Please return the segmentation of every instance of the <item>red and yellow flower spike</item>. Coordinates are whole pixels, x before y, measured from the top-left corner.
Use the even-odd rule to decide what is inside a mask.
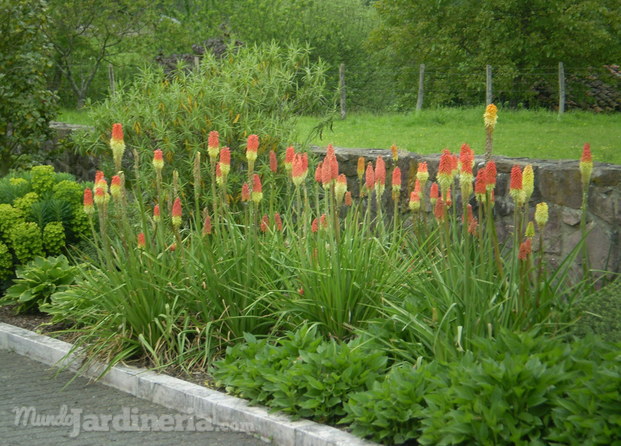
[[[269,219],[267,215],[265,214],[264,214],[261,219],[260,224],[260,228],[261,232],[267,232],[269,229]]]
[[[93,193],[91,189],[87,188],[84,190],[83,201],[83,205],[85,214],[89,216],[93,215],[95,211],[94,206],[93,197]]]
[[[487,173],[485,168],[480,168],[477,172],[474,191],[476,199],[480,202],[484,202],[486,198],[487,185],[486,182],[486,173]]]
[[[344,174],[340,174],[337,179],[335,185],[335,196],[337,204],[337,206],[341,204],[345,194],[347,191],[347,180],[345,175]]]
[[[208,139],[208,154],[213,164],[218,156],[220,146],[219,139],[219,132],[214,130],[209,132]]]
[[[491,160],[486,163],[485,169],[486,173],[485,179],[486,187],[488,191],[493,191],[495,187],[496,183],[497,172],[496,163]]]
[[[253,177],[253,185],[251,194],[251,198],[254,203],[258,205],[262,199],[263,197],[262,188],[262,184],[260,178],[258,174],[254,174]]]
[[[357,164],[357,174],[359,181],[362,181],[364,177],[365,171],[365,164],[366,162],[364,157],[360,156],[358,159]]]
[[[429,176],[427,163],[425,162],[420,162],[417,169],[416,177],[419,182],[420,180],[420,182],[422,189],[424,189],[427,181],[428,181]]]
[[[182,222],[182,206],[181,201],[179,197],[177,197],[174,201],[172,209],[172,224],[174,228],[179,228]]]
[[[411,192],[408,205],[410,210],[415,211],[419,211],[421,206],[421,199],[419,194],[420,193],[415,190]]]
[[[347,191],[345,194],[344,201],[344,205],[348,207],[351,207],[353,203],[351,191]]]
[[[579,166],[583,187],[586,187],[590,181],[591,176],[592,174],[593,164],[591,151],[589,143],[584,143],[583,150]]]
[[[248,184],[249,183],[243,183],[241,191],[241,200],[242,202],[246,202],[250,201],[251,195],[250,188]]]
[[[378,156],[376,160],[375,175],[375,186],[376,194],[378,198],[382,196],[385,189],[386,177],[386,168],[385,163],[382,157]]]
[[[445,199],[448,189],[449,190],[453,181],[453,158],[450,152],[446,148],[441,156],[439,164],[438,171],[437,181],[440,187],[442,195]]]
[[[303,183],[307,175],[308,169],[308,159],[306,154],[296,154],[293,162],[292,169],[292,180],[295,186],[298,187]]]
[[[114,175],[111,180],[110,191],[111,196],[116,200],[118,200],[122,198],[122,184],[120,176],[116,175]]]
[[[248,162],[248,168],[249,172],[252,172],[254,168],[254,164],[257,158],[259,143],[259,139],[257,135],[253,134],[248,136],[247,142],[246,153],[246,158]]]
[[[320,161],[317,166],[315,172],[315,181],[320,184],[322,183],[323,171],[323,161]]]
[[[164,166],[163,154],[162,150],[158,149],[154,150],[154,151],[152,164],[156,172],[161,174],[161,172]]]
[[[153,212],[153,220],[155,223],[159,223],[161,220],[160,209],[159,205],[156,204],[154,207]]]
[[[224,180],[224,176],[222,171],[221,164],[219,161],[216,165],[215,173],[215,177],[216,183],[218,186],[222,186],[225,184]]]
[[[121,163],[125,148],[123,129],[121,123],[114,123],[112,129],[112,133],[110,141],[110,145],[112,152],[116,170],[119,171],[121,170]]]
[[[523,203],[523,199],[524,195],[523,190],[523,177],[521,167],[515,164],[512,168],[510,178],[510,194],[515,202],[519,205]]]
[[[430,193],[430,204],[435,205],[437,201],[440,196],[438,183],[434,182],[431,184]]]
[[[231,152],[229,147],[224,147],[220,152],[220,161],[219,159],[220,170],[223,176],[225,181],[230,171],[231,161]]]
[[[402,177],[400,168],[398,166],[393,169],[391,181],[392,191],[392,196],[393,200],[398,201],[401,190],[402,182]]]
[[[527,261],[532,251],[532,243],[530,238],[527,238],[525,241],[520,244],[519,248],[518,259],[522,261]]]
[[[439,222],[443,222],[446,216],[446,205],[442,198],[438,198],[435,204],[434,209],[434,215],[437,221]]]
[[[140,249],[145,249],[146,247],[146,240],[145,235],[142,231],[141,233],[137,234],[137,247]]]
[[[293,146],[289,146],[286,150],[284,163],[285,169],[287,173],[290,173],[292,169],[292,165],[295,157],[295,150]]]
[[[371,162],[369,162],[366,169],[365,176],[365,186],[367,190],[369,193],[374,189],[375,185],[375,173]]]

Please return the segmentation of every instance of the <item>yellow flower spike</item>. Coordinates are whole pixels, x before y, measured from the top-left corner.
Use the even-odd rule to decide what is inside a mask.
[[[544,227],[548,220],[549,216],[548,207],[547,203],[543,202],[537,204],[534,217],[537,224],[540,229]]]
[[[497,122],[497,107],[493,104],[489,104],[486,108],[486,110],[483,116],[484,118],[485,129],[494,129]]]
[[[525,196],[523,200],[527,203],[530,199],[534,190],[534,173],[532,165],[528,164],[524,169],[522,173],[522,177],[523,191]]]
[[[535,233],[535,230],[534,225],[532,221],[529,221],[525,232],[525,236],[528,237],[534,237]]]

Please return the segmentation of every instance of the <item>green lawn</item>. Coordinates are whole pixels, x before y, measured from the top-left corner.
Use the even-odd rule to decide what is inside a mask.
[[[621,114],[597,114],[585,112],[568,112],[559,121],[557,113],[548,111],[507,110],[499,109],[497,126],[494,135],[494,153],[499,155],[548,159],[579,159],[585,141],[590,143],[595,161],[621,164]],[[312,137],[311,143],[322,146],[332,142],[334,146],[356,148],[389,148],[393,143],[403,149],[419,153],[439,153],[444,147],[456,152],[465,141],[479,154],[483,153],[485,142],[485,134],[482,117],[484,109],[454,109],[423,110],[418,116],[414,113],[373,115],[368,113],[349,115],[345,120],[335,119],[333,131],[325,130],[322,138]],[[298,129],[300,140],[305,140],[320,118],[304,117],[299,120]]]
[[[316,136],[309,139],[312,144],[324,146],[331,142],[334,146],[359,148],[388,148],[394,143],[403,149],[419,153],[439,153],[444,147],[456,152],[464,142],[469,143],[478,154],[484,152],[485,134],[483,126],[483,108],[422,110],[419,116],[413,113],[369,114],[351,114],[344,120],[336,119],[332,131],[326,129],[321,140]],[[559,121],[557,113],[548,111],[508,110],[500,109],[494,137],[494,154],[545,159],[575,159],[579,157],[584,143],[590,142],[595,161],[621,164],[621,114],[597,114],[586,112],[568,112]],[[298,141],[305,141],[320,119],[315,117],[300,117],[298,124]],[[92,124],[84,112],[62,109],[57,120],[78,124]]]

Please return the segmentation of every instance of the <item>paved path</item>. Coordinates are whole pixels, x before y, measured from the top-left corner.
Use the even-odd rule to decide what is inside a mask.
[[[264,442],[242,433],[216,431],[206,421],[177,412],[96,383],[89,383],[88,379],[78,378],[62,389],[74,375],[69,372],[63,372],[54,378],[54,369],[12,352],[0,350],[0,446],[34,445],[38,446],[57,445],[67,446],[110,445],[175,445],[266,446]],[[144,431],[131,431],[133,422],[134,428],[143,427]],[[53,422],[63,422],[62,426],[49,426]],[[158,421],[161,428],[156,432]],[[177,426],[180,430],[174,431]]]

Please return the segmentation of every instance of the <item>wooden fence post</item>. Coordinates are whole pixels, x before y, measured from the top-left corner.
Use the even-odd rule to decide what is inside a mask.
[[[115,83],[113,66],[110,62],[108,65],[108,72],[109,82],[110,94],[113,95],[115,94]]]
[[[346,96],[345,73],[345,64],[341,63],[339,67],[339,81],[340,103],[340,111],[341,119],[346,119]]]
[[[487,66],[486,64],[486,105],[490,105],[493,101],[492,90],[492,66],[488,64]]]
[[[565,77],[564,66],[563,62],[559,62],[558,70],[559,84],[559,117],[564,113],[565,109],[565,101],[566,97],[565,84]]]
[[[424,80],[425,64],[420,64],[419,69],[419,82],[417,100],[416,108],[416,112],[420,112],[422,109],[423,102],[424,96]]]

